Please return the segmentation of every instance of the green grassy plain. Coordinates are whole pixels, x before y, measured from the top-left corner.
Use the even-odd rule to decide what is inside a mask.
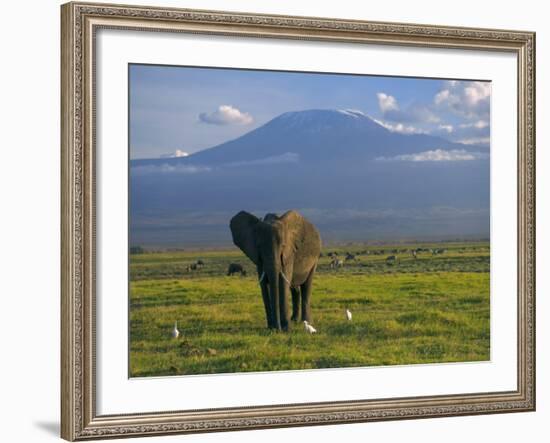
[[[263,305],[253,264],[238,250],[161,252],[130,255],[130,377],[348,367],[447,362],[481,361],[490,359],[489,259],[490,251],[488,242],[368,246],[358,244],[324,249],[315,278],[312,299],[313,324],[318,331],[315,335],[306,334],[301,323],[295,323],[289,334],[267,331]],[[345,252],[360,253],[355,261],[347,262],[342,269],[330,269],[328,251],[337,251],[342,258]],[[249,273],[247,277],[225,275],[230,262],[241,263]],[[443,254],[420,253],[415,260],[407,250],[418,247],[446,249]],[[187,272],[186,267],[200,259],[206,264],[202,269]],[[172,340],[170,333],[176,319],[181,336]],[[388,265],[385,258],[396,254],[400,262]],[[353,320],[348,322],[343,311],[347,306],[353,314]],[[372,254],[383,249],[383,254]]]

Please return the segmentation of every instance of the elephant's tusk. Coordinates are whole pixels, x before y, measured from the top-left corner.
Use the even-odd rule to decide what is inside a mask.
[[[262,272],[262,273],[259,279],[259,283],[260,283],[264,280],[265,276],[265,272]]]
[[[285,274],[281,271],[281,275],[285,281],[286,281],[289,286],[291,285],[290,281],[288,279]]]

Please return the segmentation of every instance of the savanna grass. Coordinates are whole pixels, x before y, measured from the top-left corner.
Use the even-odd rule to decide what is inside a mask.
[[[376,246],[353,245],[324,249],[315,278],[312,301],[313,323],[319,333],[308,335],[298,322],[288,334],[267,331],[264,310],[253,265],[237,250],[164,252],[130,255],[130,373],[131,377],[285,370],[474,361],[488,360],[490,351],[489,266],[489,244],[481,243],[447,243],[438,245]],[[341,258],[348,252],[357,256],[339,269],[331,269],[329,252],[337,252]],[[230,262],[242,263],[247,271],[247,276],[225,276]],[[446,249],[441,255],[422,251],[415,259],[409,251],[418,247],[429,249]],[[179,339],[173,340],[169,334],[176,320],[181,334]],[[186,270],[187,266],[201,259],[206,265],[196,270]],[[347,306],[353,314],[353,320],[348,323],[343,312]],[[396,264],[386,261],[388,255],[397,255]]]

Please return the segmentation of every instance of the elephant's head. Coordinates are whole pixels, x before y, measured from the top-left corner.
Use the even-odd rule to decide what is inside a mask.
[[[320,249],[320,240],[317,230],[299,214],[294,211],[289,211],[280,217],[275,214],[267,214],[263,220],[245,211],[241,211],[231,219],[230,226],[234,242],[257,267],[258,276],[264,297],[268,326],[277,329],[287,329],[289,324],[288,303],[290,288],[302,284],[311,270],[315,267]]]

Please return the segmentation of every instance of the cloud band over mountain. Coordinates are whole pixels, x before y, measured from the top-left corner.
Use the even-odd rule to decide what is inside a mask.
[[[435,149],[412,154],[405,154],[392,157],[379,157],[375,159],[378,161],[400,161],[423,162],[452,161],[471,161],[479,159],[487,159],[490,155],[487,153],[473,152],[469,152],[463,149],[455,149],[451,150]]]

